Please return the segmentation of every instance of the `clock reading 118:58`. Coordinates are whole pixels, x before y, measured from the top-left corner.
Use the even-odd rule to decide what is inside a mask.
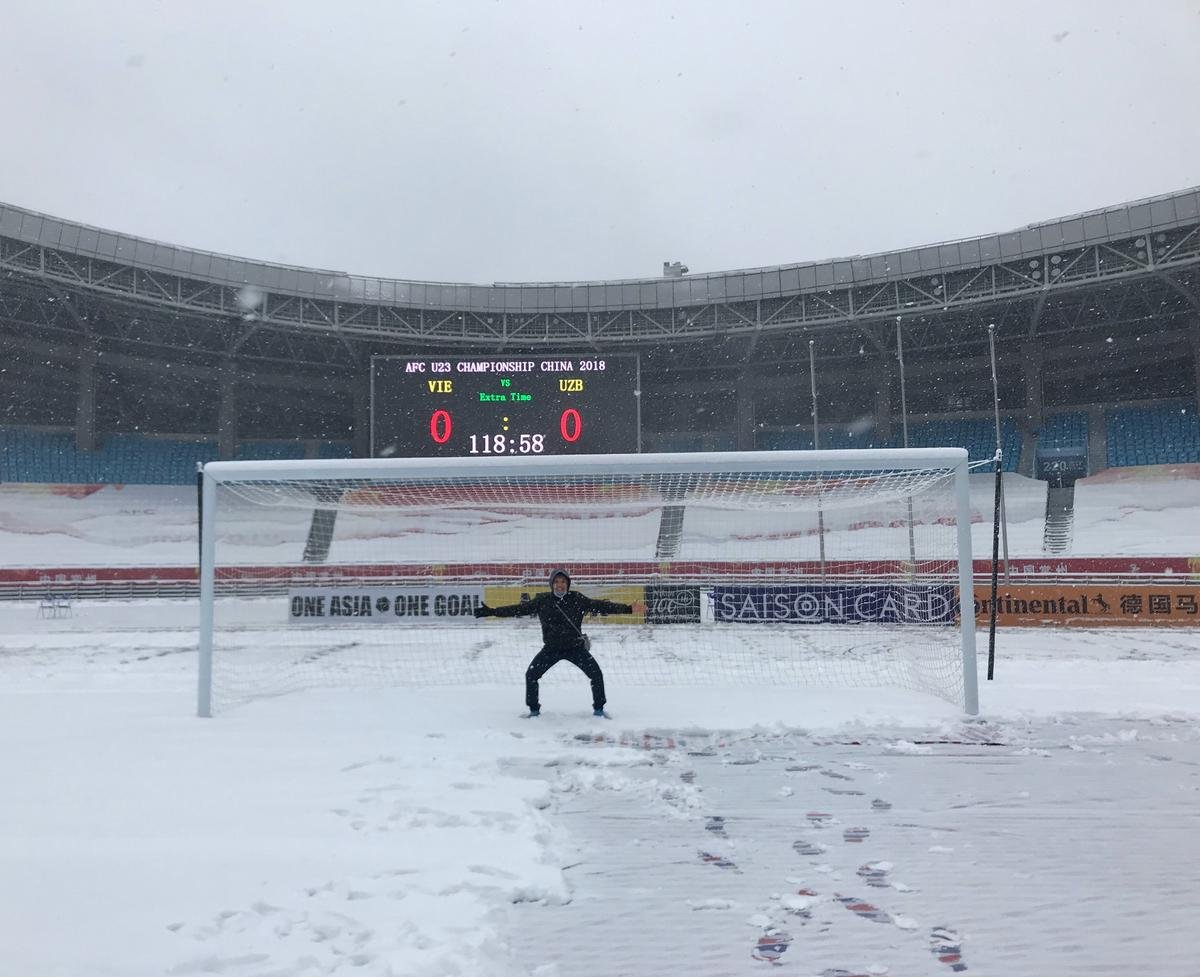
[[[629,453],[640,451],[639,368],[637,355],[601,355],[546,354],[499,357],[446,356],[427,358],[373,356],[371,375],[371,449],[374,457],[522,456],[572,454]]]

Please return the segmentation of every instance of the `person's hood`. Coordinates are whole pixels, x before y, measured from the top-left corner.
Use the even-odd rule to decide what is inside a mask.
[[[548,585],[552,593],[553,591],[553,583],[555,578],[561,575],[566,579],[568,593],[571,587],[571,577],[567,570],[560,568],[555,568],[550,574],[548,580]]]

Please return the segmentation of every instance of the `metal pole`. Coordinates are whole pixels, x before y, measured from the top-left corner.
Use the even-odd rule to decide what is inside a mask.
[[[901,319],[897,316],[896,323],[897,356],[899,368],[901,403],[903,447],[908,448],[908,433],[906,403],[906,393],[901,323]]]
[[[637,453],[642,453],[642,383],[640,363],[640,353],[635,358],[635,368],[636,374],[634,395],[635,397],[637,438],[636,447]]]
[[[994,414],[995,444],[997,455],[997,466],[1001,465],[1002,450],[997,373],[994,336],[995,328],[994,323],[989,323],[988,329]],[[1004,584],[1009,585],[1009,551],[1007,533],[1006,509],[1003,489],[1002,468],[998,466],[997,473],[999,484],[999,504],[1000,524],[1003,547]]]
[[[896,332],[897,354],[900,382],[903,448],[909,448],[908,434],[905,379],[901,322],[899,315],[896,320]],[[915,574],[916,568],[914,519],[912,499],[911,495],[906,499],[908,524],[909,560],[910,573]]]
[[[198,572],[203,559],[203,514],[204,510],[203,503],[203,463],[196,462],[197,513],[197,532],[199,549],[197,566]]]
[[[200,589],[199,602],[200,619],[199,632],[198,704],[197,715],[208,719],[212,714],[212,670],[215,584],[215,480],[205,476],[202,470],[199,476],[201,483],[200,555],[199,578]]]
[[[958,554],[959,608],[965,711],[970,715],[977,715],[979,710],[978,697],[978,683],[975,640],[976,634],[969,487],[969,458],[964,458],[954,468]]]
[[[820,450],[819,437],[819,426],[817,392],[815,376],[815,364],[814,341],[809,339],[811,405],[811,414],[813,425],[813,450]],[[824,578],[826,564],[825,541],[824,537],[825,531],[820,496],[818,494],[818,524],[820,572]]]
[[[998,610],[997,603],[998,596],[999,534],[999,517],[1002,495],[1002,452],[998,448],[995,455],[995,492],[993,516],[992,554],[990,580],[990,602],[987,678],[990,682],[994,678],[995,638]]]
[[[809,339],[810,375],[811,399],[811,414],[813,426],[813,443],[814,450],[820,450],[817,393],[815,374],[814,341]]]

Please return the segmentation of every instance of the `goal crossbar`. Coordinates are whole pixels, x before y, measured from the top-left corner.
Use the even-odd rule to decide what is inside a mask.
[[[968,462],[966,448],[882,448],[861,450],[761,451],[551,456],[521,456],[520,475],[537,476],[636,475],[649,474],[755,474],[775,472],[868,471],[944,468],[953,469]],[[407,480],[485,478],[497,474],[504,459],[493,457],[461,457],[439,459],[391,458],[311,460],[213,461],[203,465],[205,478],[220,482],[269,480],[318,481],[341,478],[367,481],[401,476]]]

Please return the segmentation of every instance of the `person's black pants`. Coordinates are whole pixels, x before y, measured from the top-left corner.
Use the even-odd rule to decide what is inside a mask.
[[[576,650],[556,651],[544,647],[530,663],[525,673],[526,693],[526,705],[532,710],[539,710],[538,684],[541,677],[552,667],[560,661],[567,661],[579,668],[590,680],[594,710],[603,708],[606,700],[602,670],[595,658],[587,651],[582,648]]]

